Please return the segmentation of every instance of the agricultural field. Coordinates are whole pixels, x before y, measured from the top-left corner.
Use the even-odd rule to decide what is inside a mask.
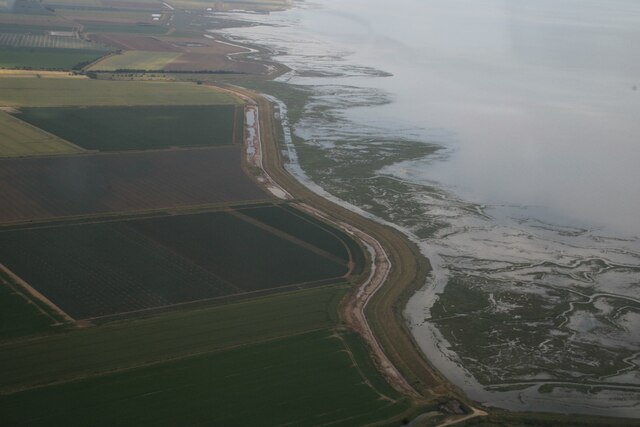
[[[191,262],[181,258],[167,249],[137,234],[124,224],[116,223],[82,225],[0,233],[0,258],[5,266],[50,300],[74,319],[83,319],[170,305],[197,300],[214,298],[238,292],[234,287]]]
[[[56,7],[56,14],[71,20],[81,20],[95,22],[108,22],[126,24],[133,24],[145,22],[148,23],[153,23],[151,12],[147,11],[124,10],[102,6],[103,7],[91,8]],[[156,4],[158,10],[163,7]]]
[[[354,362],[342,339],[329,331],[318,331],[215,353],[211,353],[168,362],[160,365],[140,368],[17,393],[0,397],[0,408],[4,419],[13,425],[64,425],[79,419],[94,426],[130,425],[134,426],[209,425],[241,426],[252,425],[315,425],[324,424],[352,426],[396,416],[410,408],[410,403],[403,399],[397,400],[382,394],[370,386],[358,370],[353,367]]]
[[[176,0],[167,5],[149,0],[45,0],[30,6],[28,0],[17,0],[25,4],[24,15],[0,22],[0,42],[15,53],[0,55],[11,68],[58,69],[88,68],[90,78],[37,71],[17,79],[0,72],[0,158],[0,200],[0,319],[0,425],[102,425],[142,426],[183,425],[361,425],[392,419],[395,425],[414,411],[414,403],[392,389],[378,371],[367,346],[357,334],[346,330],[338,311],[355,278],[366,269],[366,254],[354,238],[270,195],[249,175],[243,158],[244,110],[242,100],[202,84],[161,81],[110,81],[97,79],[140,77],[116,70],[164,70],[176,73],[142,77],[157,79],[213,79],[177,73],[199,71],[264,75],[271,69],[265,64],[227,55],[243,50],[200,36],[210,20],[204,17],[204,8],[277,10],[289,4],[289,0],[222,1]],[[49,32],[73,30],[92,41],[52,36]],[[91,45],[100,56],[73,61]],[[162,13],[155,22],[150,13]],[[223,18],[213,25],[227,26]],[[123,50],[103,58],[110,50]]]
[[[20,222],[53,219],[62,217],[131,212],[198,206],[202,207],[224,203],[271,199],[240,167],[242,153],[239,145],[210,148],[66,156],[0,159],[0,222]]]
[[[247,221],[231,212],[211,213],[154,218],[131,223],[136,231],[182,255],[209,271],[213,272],[244,291],[252,291],[303,283],[323,281],[340,278],[348,273],[346,261],[318,248],[305,240],[296,237],[275,228],[267,228],[261,223]]]
[[[138,70],[153,71],[162,70],[170,63],[181,55],[179,52],[138,51],[126,51],[122,53],[111,55],[89,67],[89,71],[107,71],[130,70]]]
[[[0,157],[8,157],[34,155],[45,155],[66,154],[82,152],[80,148],[70,143],[16,119],[6,112],[0,110]]]
[[[87,319],[228,296],[304,284],[342,281],[348,272],[349,255],[340,259],[304,240],[304,229],[299,238],[256,222],[248,222],[229,212],[210,213],[161,217],[112,222],[20,229],[0,232],[0,262],[75,319]],[[326,231],[328,238],[334,237]]]
[[[36,2],[28,0],[13,0],[11,1],[5,0],[0,3],[0,13],[32,14],[39,15],[51,15],[54,13],[52,11],[47,9],[43,6],[41,2]]]
[[[78,25],[67,20],[62,17],[54,15],[20,14],[16,13],[0,13],[0,27],[3,32],[37,32],[60,31],[70,31],[77,29]]]
[[[236,114],[236,106],[228,104],[207,106],[136,106],[120,107],[110,106],[88,107],[65,107],[21,108],[15,117],[84,148],[89,150],[110,151],[154,149],[162,148],[225,145],[233,143]]]
[[[12,47],[0,46],[0,68],[31,69],[56,70],[70,70],[83,65],[94,61],[105,55],[107,52],[103,50],[63,49],[46,48],[24,47]]]
[[[76,329],[63,333],[3,344],[4,351],[0,353],[0,394],[58,381],[67,381],[79,377],[122,369],[126,369],[196,354],[200,354],[306,332],[333,327],[336,322],[335,311],[340,298],[346,291],[345,286],[333,286],[270,296],[192,310],[174,311],[140,319],[114,322],[97,327]],[[45,363],[49,360],[58,360],[57,364]]]
[[[168,51],[141,51],[133,50],[110,56],[92,65],[88,70],[105,72],[122,70],[169,71],[217,71],[254,74],[264,74],[267,70],[265,65],[255,62],[238,60],[234,61],[221,54],[186,53],[176,52],[174,48]]]
[[[59,381],[63,381],[156,363],[166,360],[186,357],[190,355],[216,351],[337,326],[337,306],[348,289],[345,285],[338,285],[278,294],[189,310],[175,310],[144,318],[117,321],[95,327],[73,329],[63,334],[52,334],[32,339],[3,343],[3,350],[0,354],[0,395],[23,389]],[[49,363],[53,359],[58,363]]]
[[[57,319],[47,312],[46,307],[42,307],[37,305],[9,284],[9,279],[0,272],[0,342],[7,340],[51,331],[55,325],[59,323]]]
[[[0,78],[0,105],[10,107],[28,107],[98,105],[191,105],[236,104],[240,102],[231,95],[192,83],[181,82],[133,81],[112,81],[88,79]]]
[[[184,53],[166,65],[163,70],[170,71],[218,71],[251,74],[266,74],[268,70],[266,66],[257,62],[237,60],[229,60],[225,55],[213,54],[189,53]]]
[[[182,52],[182,49],[168,42],[159,39],[155,37],[124,34],[91,34],[91,40],[98,43],[111,46],[117,49],[143,51],[151,52],[155,51],[162,52]]]
[[[55,36],[47,34],[12,33],[0,32],[0,46],[20,47],[41,48],[69,49],[98,50],[104,50],[103,46],[95,43],[88,42],[82,39],[72,36]]]
[[[287,205],[267,206],[269,205],[239,209],[240,213],[298,238],[302,238],[325,251],[347,262],[351,259],[358,266],[364,265],[361,250],[352,238],[347,235],[342,231],[332,227],[302,212]]]
[[[158,25],[146,23],[133,23],[135,24],[111,22],[98,21],[80,20],[78,21],[83,27],[83,32],[91,34],[92,33],[116,33],[139,34],[152,34],[161,35],[166,33],[170,30],[168,26]]]

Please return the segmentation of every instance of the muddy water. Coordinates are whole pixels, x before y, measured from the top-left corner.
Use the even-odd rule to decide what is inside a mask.
[[[489,405],[522,410],[544,410],[640,417],[640,119],[640,8],[636,0],[400,0],[391,4],[380,0],[322,0],[270,15],[240,15],[257,25],[225,31],[230,39],[261,44],[272,50],[272,56],[294,70],[280,79],[303,92],[308,103],[291,121],[288,149],[289,168],[310,186],[397,227],[417,241],[435,269],[425,288],[413,297],[404,313],[420,346],[437,367],[475,399]],[[269,94],[284,99],[293,95],[274,86]],[[286,106],[281,105],[280,116],[286,119]]]

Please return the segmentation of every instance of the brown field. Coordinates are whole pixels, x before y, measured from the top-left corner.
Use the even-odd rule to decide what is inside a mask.
[[[239,48],[210,39],[202,37],[200,38],[181,38],[163,37],[159,39],[173,45],[180,46],[183,51],[187,53],[195,53],[213,55],[227,55],[232,53],[236,53],[244,51],[244,49]]]
[[[181,52],[183,49],[166,42],[160,40],[154,37],[147,36],[120,34],[113,34],[92,34],[90,38],[94,42],[114,47],[118,49],[125,50],[157,51],[164,52]]]
[[[131,50],[153,52],[185,52],[162,68],[167,71],[221,71],[238,73],[257,74],[267,73],[266,67],[261,63],[243,60],[239,58],[229,59],[228,54],[241,52],[241,49],[206,38],[180,39],[168,37],[157,37],[128,34],[91,34],[91,40],[97,43],[108,45],[123,50]]]
[[[164,68],[168,71],[219,71],[254,74],[264,74],[267,70],[263,64],[256,62],[244,60],[240,57],[229,58],[229,54],[239,53],[245,51],[243,49],[219,42],[208,38],[176,39],[168,37],[161,38],[170,43],[179,45],[185,53],[170,63]]]
[[[72,216],[167,209],[242,201],[264,200],[270,198],[241,169],[241,147],[230,146],[205,149],[165,150],[164,151],[82,155],[0,160],[0,223],[35,221]]]
[[[231,60],[224,55],[205,55],[197,53],[186,53],[181,55],[163,68],[167,71],[221,71],[254,74],[266,74],[267,68],[262,64],[255,62],[235,60]]]

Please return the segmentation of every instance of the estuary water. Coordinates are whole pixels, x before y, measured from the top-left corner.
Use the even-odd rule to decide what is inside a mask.
[[[228,39],[265,46],[273,59],[293,69],[264,91],[285,102],[279,110],[292,142],[288,156],[290,170],[313,188],[400,229],[416,241],[433,265],[433,274],[406,307],[405,316],[419,345],[432,363],[472,398],[487,405],[518,410],[538,410],[640,417],[640,49],[640,3],[635,0],[415,0],[320,0],[300,3],[288,11],[262,15],[235,13],[232,17],[255,25],[221,31]]]

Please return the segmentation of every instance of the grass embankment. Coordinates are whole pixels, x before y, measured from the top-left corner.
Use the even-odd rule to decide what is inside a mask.
[[[32,155],[43,155],[66,154],[81,152],[80,148],[55,136],[27,124],[13,117],[6,112],[0,111],[0,157],[10,157]]]
[[[280,149],[277,144],[279,132],[274,126],[272,107],[266,100],[247,90],[247,94],[259,102],[261,126],[263,142],[264,165],[270,175],[298,199],[320,209],[334,219],[347,222],[363,230],[379,241],[386,250],[392,266],[387,282],[376,294],[367,307],[367,317],[374,332],[389,358],[413,387],[427,399],[449,395],[462,396],[430,366],[415,343],[403,319],[402,310],[409,295],[416,289],[422,286],[430,269],[429,261],[421,255],[418,247],[398,231],[375,222],[335,204],[312,192],[287,172],[283,167]]]

